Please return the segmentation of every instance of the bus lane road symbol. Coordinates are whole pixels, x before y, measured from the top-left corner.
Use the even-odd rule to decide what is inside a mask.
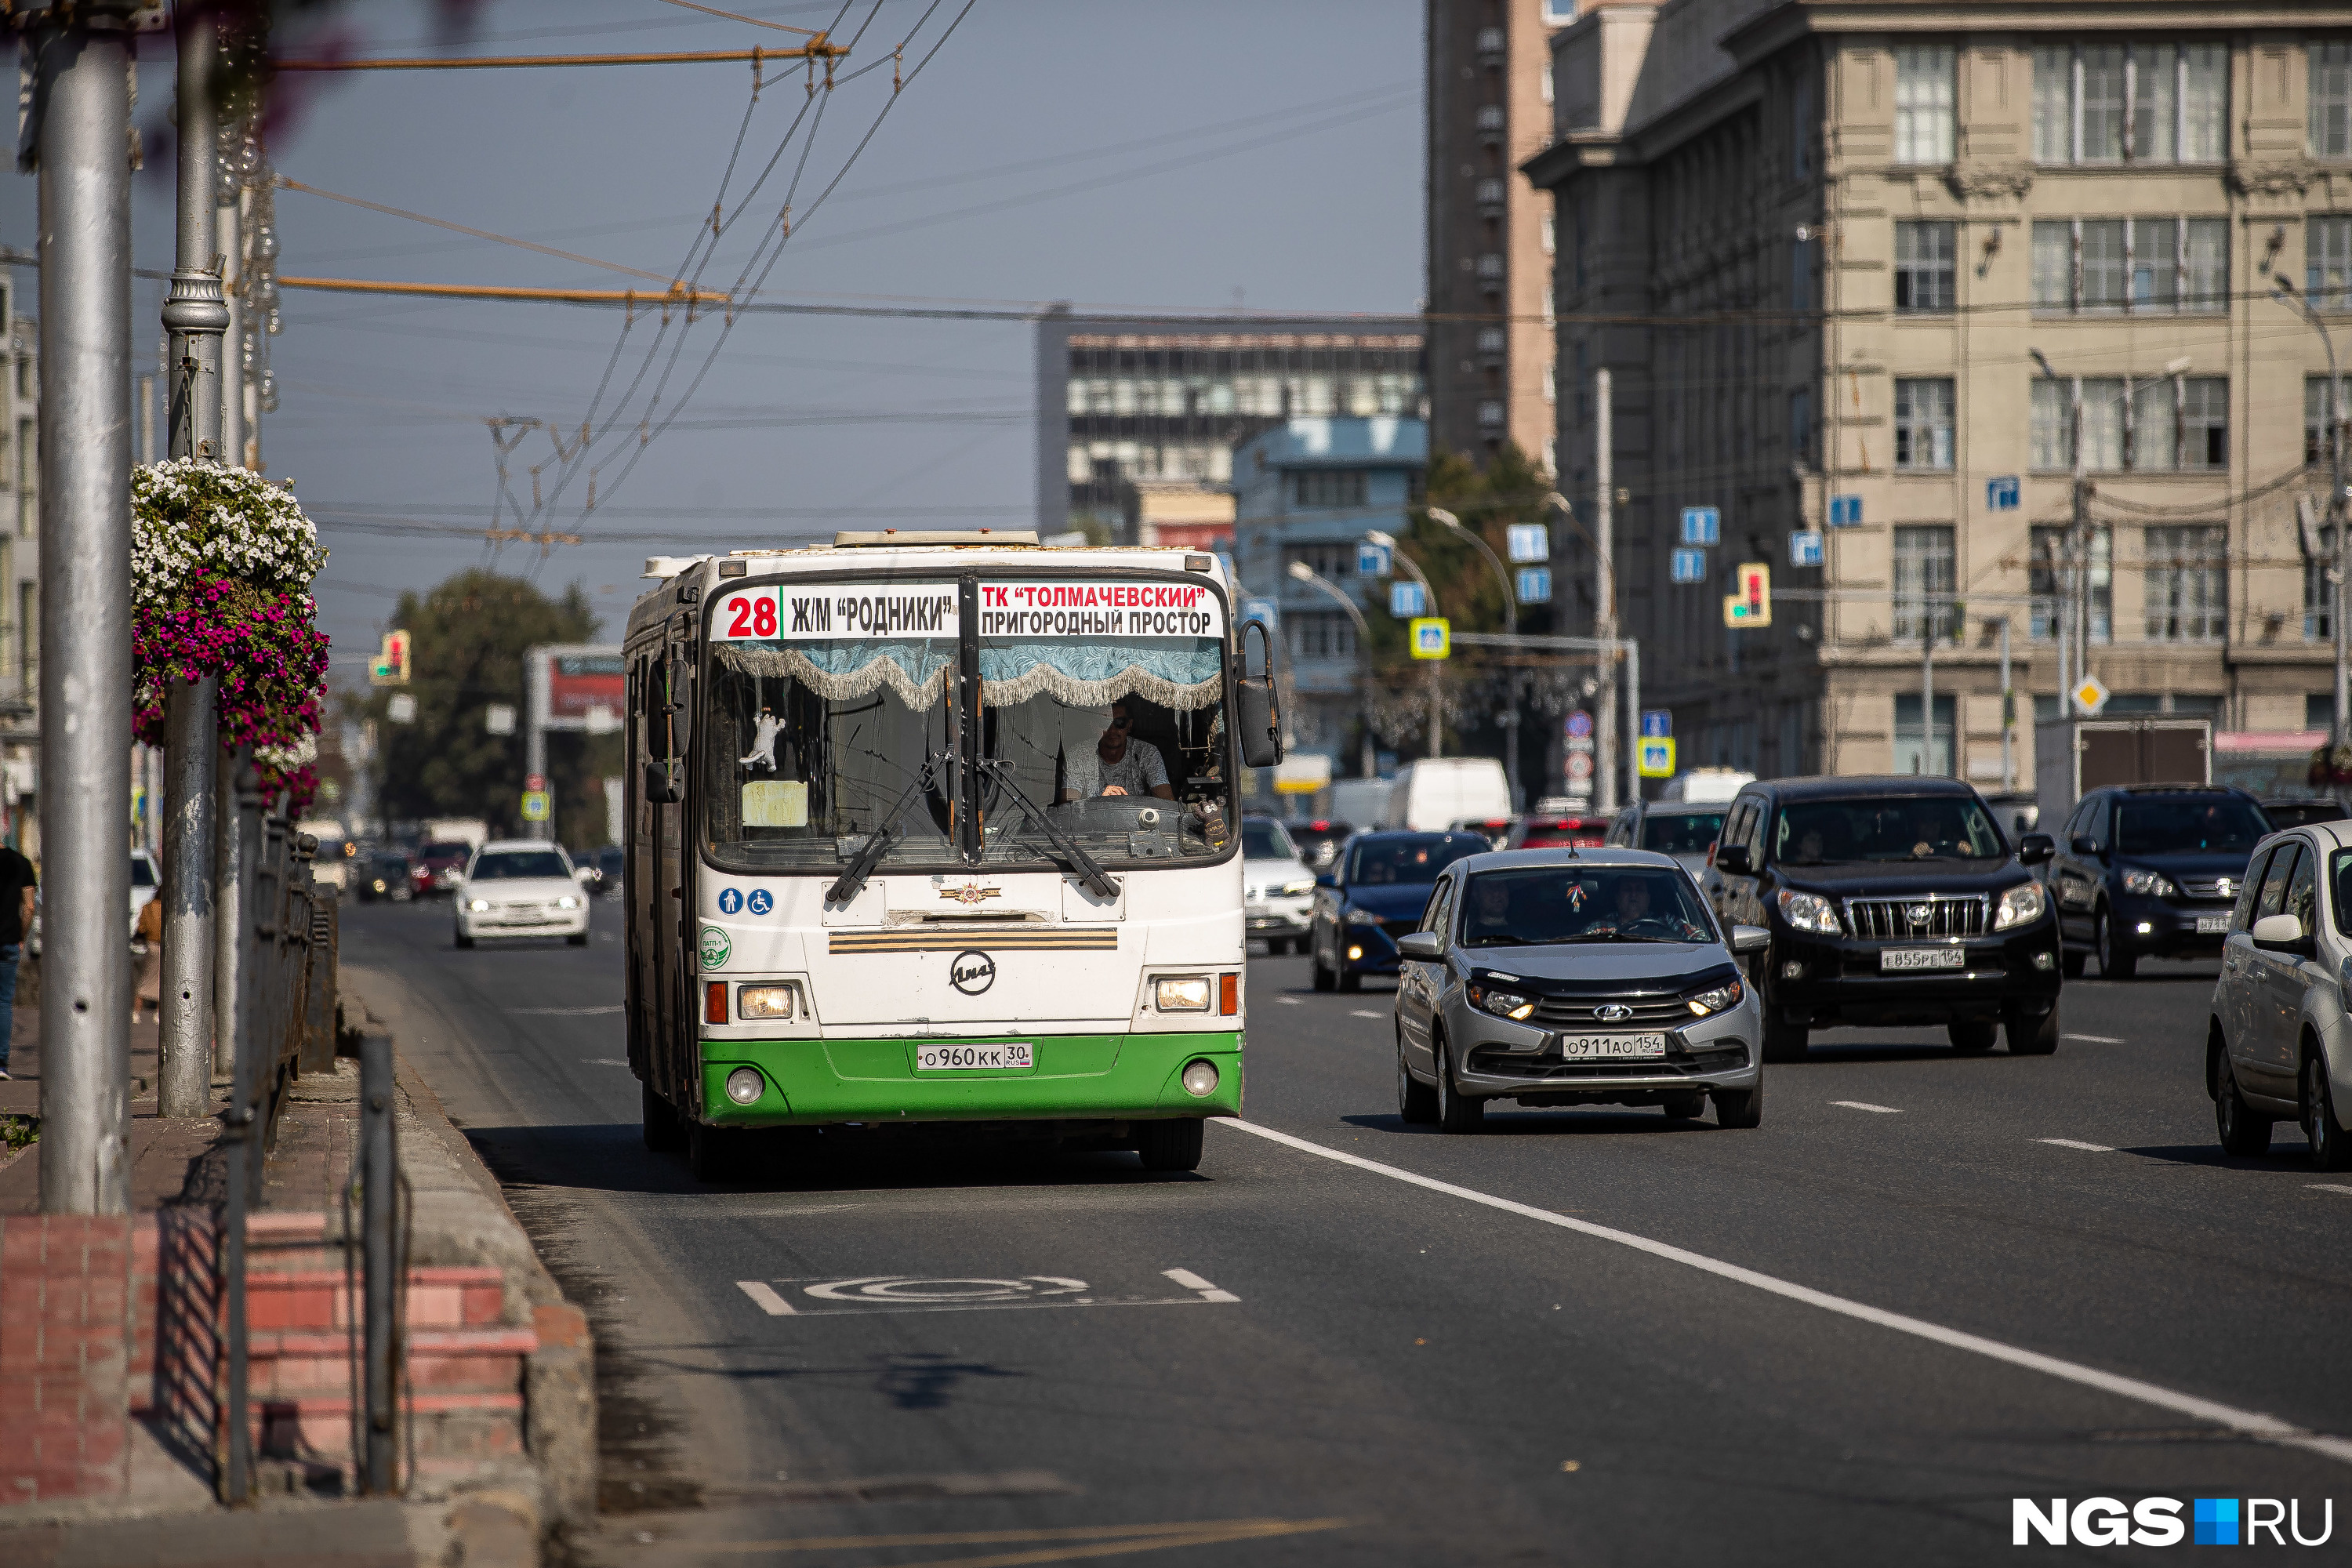
[[[731,942],[724,931],[715,926],[706,926],[701,930],[698,948],[700,967],[706,970],[723,968],[731,954]]]
[[[989,991],[996,975],[996,966],[989,954],[976,950],[968,950],[956,955],[950,964],[950,979],[954,988],[963,994],[975,996]]]
[[[749,896],[747,906],[751,913],[756,916],[764,916],[772,911],[774,900],[767,889],[756,889]]]
[[[743,900],[740,890],[731,887],[720,889],[717,900],[720,913],[731,916],[739,912],[742,907]]]
[[[1080,1279],[1050,1276],[930,1278],[892,1275],[826,1279],[788,1279],[738,1280],[738,1288],[768,1316],[797,1318],[892,1313],[1057,1308],[1155,1307],[1238,1304],[1242,1298],[1188,1269],[1178,1268],[1160,1271],[1181,1293],[1170,1295],[1163,1287],[1134,1294],[1100,1292]]]
[[[824,1301],[904,1306],[1011,1302],[1084,1294],[1087,1282],[1070,1278],[1033,1276],[1017,1279],[921,1279],[903,1277],[875,1277],[832,1281],[805,1287],[805,1295]]]

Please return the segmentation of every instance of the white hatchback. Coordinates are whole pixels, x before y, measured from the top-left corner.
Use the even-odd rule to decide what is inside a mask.
[[[589,900],[570,860],[560,846],[531,840],[493,840],[476,849],[453,891],[456,948],[472,948],[478,938],[563,935],[572,945],[585,945],[589,938]]]
[[[2315,823],[2265,838],[2257,846],[2230,924],[2209,1023],[2206,1086],[2215,1103],[2220,1142],[2230,1154],[2260,1154],[2269,1148],[2274,1121],[2292,1118],[2301,1124],[2315,1163],[2334,1171],[2352,1166],[2352,1137],[2343,1115],[2352,1105],[2352,821]]]

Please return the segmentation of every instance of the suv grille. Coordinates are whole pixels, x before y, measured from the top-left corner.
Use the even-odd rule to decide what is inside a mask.
[[[2198,879],[2178,879],[2178,884],[2186,897],[2200,900],[2233,900],[2245,885],[2242,877]]]
[[[1870,940],[1922,940],[1984,935],[1987,925],[1987,898],[1983,895],[1928,895],[1907,899],[1847,900],[1848,921],[1855,937]]]
[[[1683,999],[1673,997],[1549,997],[1540,1000],[1531,1022],[1549,1028],[1654,1030],[1662,1026],[1675,1026],[1691,1022],[1693,1016]],[[1596,1008],[1620,1005],[1631,1008],[1629,1016],[1602,1020],[1595,1017]]]

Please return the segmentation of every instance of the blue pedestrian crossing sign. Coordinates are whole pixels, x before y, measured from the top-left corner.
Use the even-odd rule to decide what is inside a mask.
[[[1538,605],[1550,603],[1552,595],[1552,575],[1549,567],[1522,567],[1517,572],[1516,596],[1521,605]]]
[[[1364,541],[1357,545],[1356,571],[1359,575],[1369,577],[1388,577],[1391,573],[1391,560],[1389,547]]]
[[[1797,531],[1789,535],[1790,565],[1793,568],[1821,567],[1823,561],[1823,534],[1814,531]]]
[[[1694,584],[1703,582],[1706,575],[1706,555],[1704,550],[1685,548],[1673,550],[1671,561],[1671,580],[1676,584]]]
[[[1833,495],[1829,498],[1829,525],[1833,528],[1859,527],[1863,521],[1863,498],[1857,494],[1843,495]]]
[[[1666,710],[1645,710],[1640,713],[1640,736],[1644,739],[1662,739],[1671,737],[1673,733],[1671,711]]]
[[[1676,742],[1672,737],[1645,738],[1639,740],[1637,754],[1637,770],[1639,776],[1646,778],[1671,778],[1675,771]]]
[[[1423,617],[1412,620],[1410,628],[1410,644],[1412,656],[1416,659],[1443,660],[1450,658],[1450,623],[1444,617]]]
[[[1694,506],[1681,509],[1681,540],[1685,545],[1706,546],[1720,543],[1720,510],[1714,507]]]
[[[1986,486],[1987,508],[1991,510],[2017,510],[2021,504],[2021,483],[2018,476],[2002,476],[1989,479]]]
[[[1412,581],[1397,581],[1391,584],[1389,598],[1389,612],[1391,617],[1408,619],[1423,616],[1426,608],[1425,591],[1420,583]]]
[[[1509,559],[1515,563],[1535,563],[1548,561],[1550,555],[1548,527],[1539,524],[1512,524],[1507,528],[1507,543]]]

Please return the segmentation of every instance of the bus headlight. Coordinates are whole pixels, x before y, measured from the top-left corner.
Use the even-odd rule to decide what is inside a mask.
[[[1214,1065],[1209,1061],[1196,1059],[1186,1066],[1181,1073],[1181,1081],[1185,1090],[1195,1097],[1206,1097],[1214,1091],[1219,1081],[1219,1074]]]
[[[726,1091],[730,1100],[740,1106],[751,1106],[762,1097],[765,1087],[763,1078],[757,1069],[747,1066],[735,1068],[726,1079]]]
[[[771,985],[742,985],[737,991],[737,1011],[739,1018],[746,1020],[788,1018],[796,1016],[795,988],[789,984]]]
[[[1211,980],[1204,976],[1163,977],[1155,982],[1155,1009],[1161,1012],[1208,1012],[1212,1005]]]

